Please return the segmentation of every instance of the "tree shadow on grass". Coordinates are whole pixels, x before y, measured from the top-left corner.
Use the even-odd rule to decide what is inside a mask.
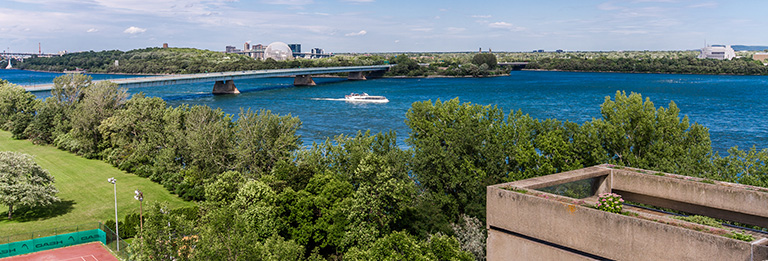
[[[12,221],[22,222],[37,221],[55,217],[66,214],[72,211],[76,202],[72,200],[61,200],[50,205],[38,207],[19,207],[15,209],[12,214]],[[7,221],[8,213],[7,211],[0,213],[0,220]]]

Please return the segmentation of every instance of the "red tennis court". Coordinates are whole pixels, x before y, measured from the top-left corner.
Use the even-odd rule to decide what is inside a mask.
[[[0,260],[5,261],[25,261],[29,260],[36,261],[51,261],[55,260],[60,261],[118,261],[118,259],[114,256],[99,242],[93,242],[84,244],[61,248],[49,250],[33,253],[5,258]]]

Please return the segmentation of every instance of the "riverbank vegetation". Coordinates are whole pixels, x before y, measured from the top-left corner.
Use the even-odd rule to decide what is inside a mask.
[[[768,75],[768,66],[752,59],[753,52],[738,52],[743,57],[730,60],[697,59],[698,51],[631,51],[609,52],[568,52],[528,53],[517,52],[485,53],[464,52],[454,53],[387,53],[365,54],[338,54],[332,57],[317,59],[305,59],[301,58],[288,61],[261,60],[238,54],[232,54],[189,48],[145,48],[125,52],[116,50],[110,51],[72,53],[57,57],[33,57],[17,63],[17,67],[21,69],[49,71],[59,71],[82,69],[92,73],[167,74],[177,74],[272,69],[397,64],[385,76],[426,77],[430,76],[461,77],[469,76],[476,77],[506,75],[513,69],[521,69],[505,66],[497,66],[497,62],[528,62],[524,69],[543,70],[612,72],[649,73],[720,74],[749,75]]]
[[[72,53],[56,57],[32,57],[16,63],[16,67],[20,69],[62,72],[66,70],[71,71],[81,69],[93,73],[165,74],[179,74],[270,69],[320,67],[355,66],[397,64],[386,76],[402,76],[421,77],[434,75],[447,76],[476,76],[502,75],[510,72],[505,68],[496,68],[494,63],[488,63],[484,68],[483,61],[473,63],[474,54],[462,54],[462,58],[443,61],[432,60],[426,57],[403,54],[357,55],[337,55],[329,58],[313,59],[305,59],[301,58],[287,61],[261,60],[238,54],[227,54],[219,52],[189,48],[148,48],[132,50],[125,52],[116,50],[110,51]]]
[[[145,210],[145,226],[130,248],[136,260],[154,259],[159,256],[176,259],[263,259],[272,257],[289,260],[318,259],[459,259],[484,259],[485,186],[545,175],[606,163],[766,187],[768,186],[768,151],[731,149],[725,158],[712,151],[708,129],[683,117],[674,102],[660,108],[639,94],[618,92],[614,97],[607,97],[601,107],[601,118],[579,124],[555,119],[537,120],[520,111],[505,112],[500,108],[451,100],[415,102],[407,113],[407,150],[396,143],[396,133],[359,133],[353,136],[340,136],[304,147],[297,132],[302,122],[294,116],[242,109],[237,118],[206,106],[169,107],[163,100],[138,94],[128,99],[114,84],[94,84],[85,76],[60,76],[50,97],[41,102],[11,83],[0,87],[0,125],[17,138],[55,146],[89,158],[101,159],[121,169],[157,182],[184,198],[198,203],[199,211],[171,212],[166,204],[150,204]],[[30,104],[22,108],[15,104]]]

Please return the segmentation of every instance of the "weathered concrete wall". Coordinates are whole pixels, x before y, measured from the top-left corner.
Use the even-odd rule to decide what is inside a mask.
[[[718,218],[756,225],[768,228],[768,193],[745,189],[728,183],[712,184],[678,178],[639,173],[626,170],[612,170],[613,174],[612,191],[632,192],[625,198],[634,201],[688,212]],[[642,198],[647,195],[647,199]]]
[[[600,166],[591,167],[555,174],[537,177],[504,184],[513,184],[518,187],[535,189],[563,184],[580,180],[596,177],[606,176],[611,173],[611,169]]]
[[[488,231],[487,248],[489,250],[486,257],[488,261],[505,260],[552,260],[567,261],[572,260],[576,261],[593,260],[597,260],[557,248],[495,230],[491,229]]]
[[[614,260],[759,260],[768,259],[768,247],[761,245],[751,245],[750,243],[661,223],[598,210],[553,200],[539,196],[520,193],[502,189],[500,184],[487,187],[487,224],[489,228],[496,227],[555,244]],[[509,252],[503,248],[516,248],[515,241],[489,237],[488,253],[496,258],[499,251],[502,255]],[[528,260],[540,260],[550,253],[536,253],[532,256],[520,256],[513,259]],[[515,253],[531,253],[524,250]]]

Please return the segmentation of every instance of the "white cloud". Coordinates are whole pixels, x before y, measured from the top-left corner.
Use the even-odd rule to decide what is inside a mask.
[[[89,33],[97,32],[99,30],[95,28],[91,28],[86,31]]]
[[[344,0],[342,1],[347,2],[364,3],[368,3],[376,1],[374,0]]]
[[[447,33],[451,33],[452,34],[464,32],[466,29],[467,28],[453,27],[449,27],[445,28],[445,30]]]
[[[703,2],[705,3],[701,3],[688,6],[691,8],[710,8],[717,7],[718,5],[717,3],[713,2]]]
[[[522,31],[526,29],[523,27],[516,26],[510,23],[504,22],[496,22],[488,24],[489,27],[499,29],[505,29],[513,31]]]
[[[615,30],[609,31],[616,34],[628,35],[637,34],[648,34],[649,32],[645,30],[629,30],[617,29],[619,30]]]
[[[147,29],[145,28],[141,28],[133,26],[131,26],[123,31],[124,33],[131,34],[135,34],[142,33],[146,32]]]
[[[312,4],[315,2],[312,0],[265,0],[261,2],[267,4],[282,5],[286,5],[299,6]]]
[[[621,7],[615,5],[611,2],[605,2],[600,4],[596,7],[600,10],[607,11],[622,9]]]
[[[348,33],[344,35],[346,36],[362,36],[367,34],[367,31],[363,30],[360,31],[356,33]]]
[[[491,15],[473,15],[470,17],[475,18],[486,18],[484,19],[490,18],[493,16]]]

